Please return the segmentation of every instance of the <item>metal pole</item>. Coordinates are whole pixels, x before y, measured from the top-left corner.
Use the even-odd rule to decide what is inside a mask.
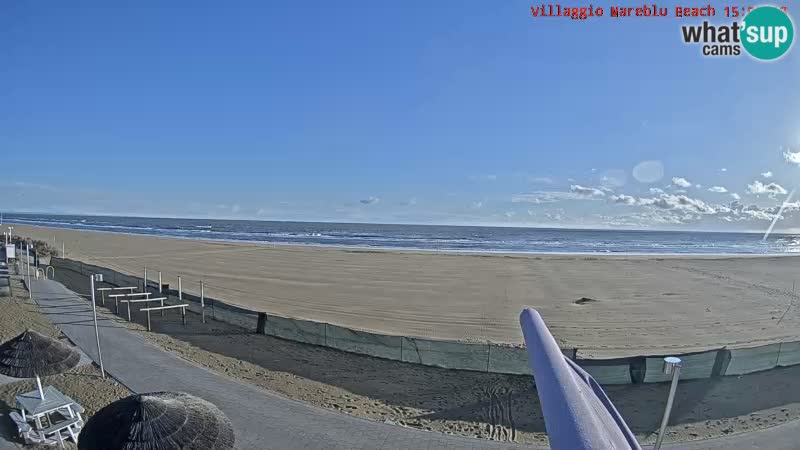
[[[26,252],[27,268],[28,286],[29,295],[29,299],[32,299],[31,274],[30,276],[30,243],[26,244]]]
[[[180,276],[178,276],[178,295],[179,299],[181,302],[182,304],[182,281]]]
[[[40,396],[40,397],[43,401],[45,398],[45,396],[42,387],[40,377],[37,375],[36,377],[37,385]]]
[[[66,258],[65,257],[65,243],[62,242],[62,259]]]
[[[147,292],[147,285],[148,281],[147,276],[147,267],[144,267],[143,292]]]
[[[158,284],[159,294],[163,293],[162,292],[162,272],[160,271],[158,271]]]
[[[101,347],[100,343],[99,330],[98,326],[96,309],[95,292],[95,275],[90,275],[91,294],[93,314],[97,348],[98,354],[98,358],[102,376],[105,380],[105,375],[101,352]]]
[[[206,322],[205,316],[205,312],[204,307],[205,309],[204,300],[204,283],[201,279],[200,284],[200,297],[201,307],[202,323],[205,324]]]
[[[663,441],[672,407],[682,366],[682,363],[680,359],[676,357],[666,357],[664,360],[664,373],[668,375],[672,373],[672,380],[665,410],[662,420],[658,436],[653,450],[660,450]]]

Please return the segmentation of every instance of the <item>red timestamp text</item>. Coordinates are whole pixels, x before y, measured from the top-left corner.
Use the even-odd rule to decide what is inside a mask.
[[[739,17],[743,17],[758,6],[732,6],[725,6],[723,9],[726,17],[730,17],[734,18]],[[785,6],[778,7],[784,12],[788,12],[788,8]]]

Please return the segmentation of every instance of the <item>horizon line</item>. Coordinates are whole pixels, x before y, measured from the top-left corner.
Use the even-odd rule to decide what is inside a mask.
[[[689,228],[685,229],[645,228],[600,228],[596,227],[558,226],[554,225],[548,226],[501,224],[477,224],[433,223],[393,222],[369,222],[325,220],[291,220],[244,218],[218,218],[202,217],[168,216],[113,214],[81,214],[42,212],[21,212],[9,211],[8,213],[16,215],[34,215],[57,216],[116,218],[147,219],[167,219],[190,220],[225,221],[269,222],[288,223],[316,223],[350,225],[388,225],[421,226],[471,227],[494,228],[515,228],[539,230],[592,231],[624,231],[647,232],[675,232],[696,233],[763,234],[764,230],[722,230]],[[800,232],[781,230],[771,233],[775,235],[787,235],[800,234]],[[47,226],[45,225],[27,224],[31,226]],[[5,211],[0,214],[5,215]]]

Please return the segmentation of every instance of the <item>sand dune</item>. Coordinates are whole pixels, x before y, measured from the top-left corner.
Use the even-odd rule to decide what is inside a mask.
[[[800,313],[792,291],[800,260],[794,257],[695,257],[524,255],[484,255],[365,250],[202,241],[24,226],[14,229],[18,234],[52,242],[66,242],[67,257],[141,276],[145,265],[154,280],[158,269],[164,272],[164,281],[176,286],[180,274],[186,291],[198,293],[200,279],[205,280],[207,296],[255,310],[382,333],[457,340],[521,343],[517,317],[522,307],[537,307],[564,348],[576,347],[583,355],[599,357],[687,352],[719,347],[800,340]]]

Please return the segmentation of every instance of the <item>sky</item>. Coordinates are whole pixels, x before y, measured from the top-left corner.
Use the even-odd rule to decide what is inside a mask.
[[[800,230],[800,195],[789,198],[800,179],[800,54],[797,45],[780,61],[765,63],[749,58],[706,58],[698,46],[682,44],[680,25],[701,23],[701,19],[656,18],[596,19],[533,18],[527,1],[233,1],[35,2],[7,0],[0,3],[0,211],[241,219],[658,229],[763,230],[778,216],[776,230]],[[719,5],[713,23],[729,23]],[[800,7],[789,5],[789,14],[797,18]]]

